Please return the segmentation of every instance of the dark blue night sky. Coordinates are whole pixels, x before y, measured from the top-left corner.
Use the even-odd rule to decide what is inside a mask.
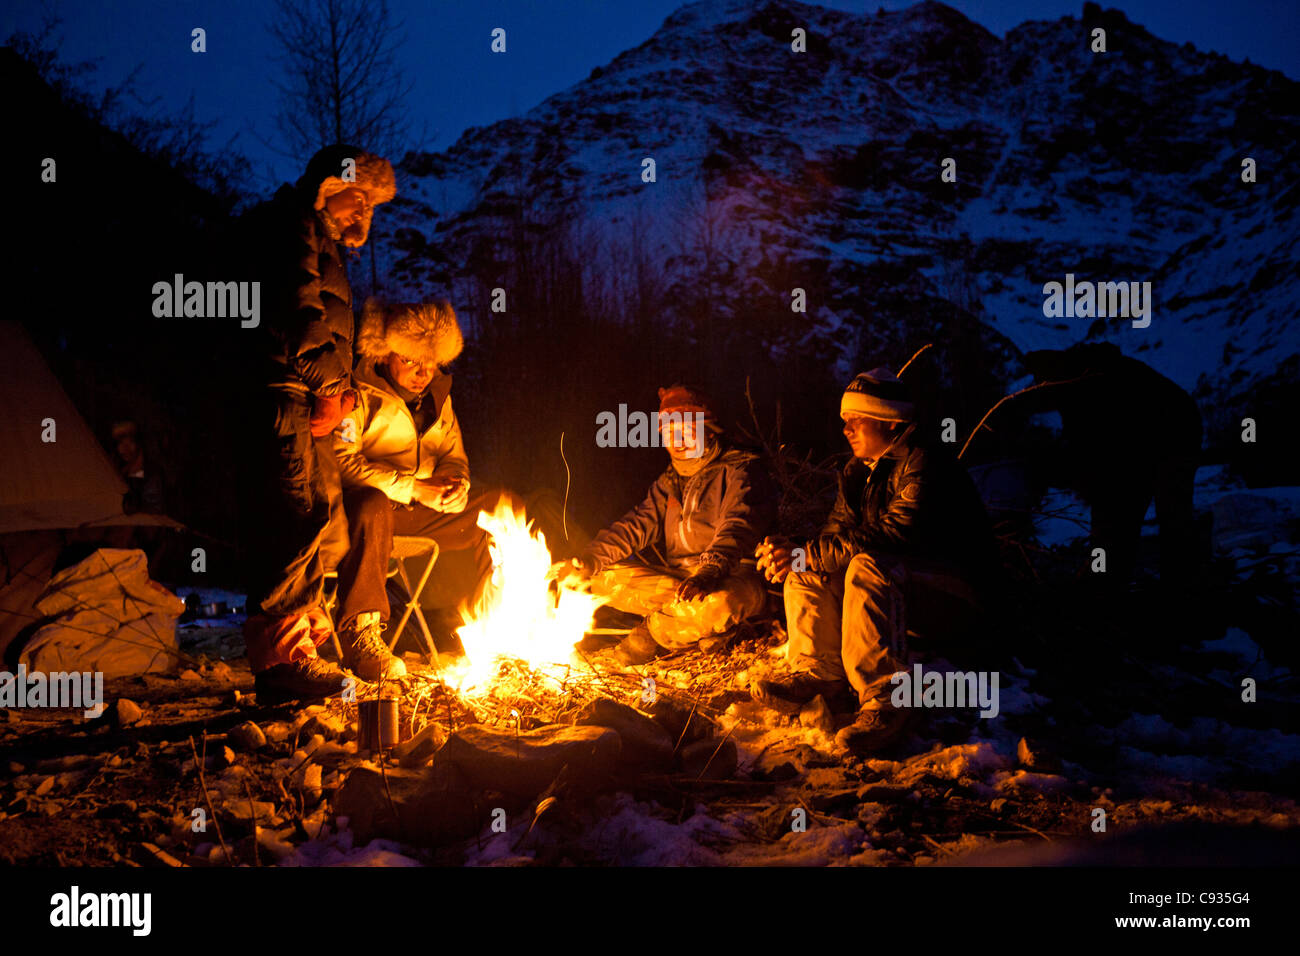
[[[415,88],[410,100],[413,130],[427,129],[429,135],[416,145],[433,151],[448,148],[467,127],[486,125],[524,111],[587,76],[592,69],[646,40],[681,3],[677,0],[500,0],[396,2],[391,3],[395,18],[405,22],[407,38],[399,57]],[[271,5],[251,0],[163,3],[149,0],[65,0],[54,4],[9,3],[0,16],[0,35],[39,26],[45,10],[55,11],[64,19],[61,52],[66,60],[102,59],[101,83],[117,82],[140,64],[139,91],[176,110],[193,94],[198,119],[218,121],[212,145],[219,146],[238,133],[236,147],[254,161],[260,192],[297,175],[298,162],[278,155],[262,142],[274,139],[273,47],[264,27]],[[1216,51],[1297,76],[1296,58],[1300,5],[1291,0],[1255,0],[1230,4],[1209,0],[1140,0],[1119,5],[1129,18],[1165,39]],[[1082,0],[950,0],[950,5],[999,35],[1026,20],[1080,15]],[[822,6],[851,10],[899,9],[912,4],[895,0],[831,0]],[[509,49],[505,57],[489,52],[490,31],[499,25],[508,31]],[[190,53],[190,30],[199,25],[208,33],[208,53]]]

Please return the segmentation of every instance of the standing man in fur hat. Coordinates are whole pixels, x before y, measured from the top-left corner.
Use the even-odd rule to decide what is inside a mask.
[[[358,364],[355,377],[360,398],[336,435],[335,447],[342,474],[350,547],[339,567],[339,622],[344,638],[373,649],[357,674],[370,680],[404,675],[405,663],[391,654],[381,636],[390,610],[384,582],[394,534],[428,537],[438,541],[440,552],[469,551],[473,557],[476,585],[466,597],[471,605],[487,582],[492,569],[487,532],[476,524],[480,510],[492,512],[506,493],[494,489],[471,492],[469,463],[450,396],[452,377],[446,369],[463,349],[463,338],[453,308],[445,301],[384,306],[368,301],[357,338]],[[522,511],[522,505],[509,495],[510,503]]]
[[[715,643],[718,637],[766,607],[765,583],[747,560],[775,518],[776,496],[769,477],[756,455],[728,445],[707,399],[698,390],[676,385],[660,391],[659,429],[671,462],[640,504],[594,537],[582,554],[568,564],[580,577],[590,578],[593,593],[607,597],[613,608],[645,617],[613,651],[614,658],[625,666],[645,663],[667,650]]]
[[[318,658],[316,647],[330,637],[331,626],[323,605],[323,575],[344,544],[340,479],[330,436],[351,399],[353,312],[343,249],[360,249],[367,241],[373,209],[395,196],[394,173],[388,161],[356,147],[339,144],[319,150],[296,185],[284,185],[270,201],[251,211],[244,221],[243,255],[262,289],[264,345],[255,375],[263,382],[249,405],[249,445],[242,493],[249,592],[245,637],[259,699],[327,696],[343,689],[343,672]],[[344,661],[354,667],[367,649],[349,647]]]
[[[820,693],[832,706],[847,699],[858,710],[855,722],[838,733],[839,744],[857,754],[871,753],[902,731],[907,713],[891,703],[891,676],[907,667],[905,637],[909,626],[930,634],[973,619],[980,602],[979,587],[995,558],[990,524],[975,486],[959,463],[940,446],[927,447],[916,435],[914,407],[905,386],[887,369],[879,368],[857,376],[842,394],[841,417],[853,457],[840,475],[838,497],[819,536],[803,544],[798,554],[789,546],[766,538],[757,550],[759,565],[771,582],[783,583],[789,640],[787,659],[794,675],[786,680],[759,680],[752,689],[755,699],[777,710],[794,713]]]

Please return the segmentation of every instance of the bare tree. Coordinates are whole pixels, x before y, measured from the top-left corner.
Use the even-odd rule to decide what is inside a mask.
[[[392,21],[386,0],[276,0],[269,30],[281,50],[277,58],[284,78],[276,84],[280,94],[280,107],[276,117],[288,155],[305,156],[331,143],[350,142],[380,154],[396,153],[408,129],[401,105],[412,88],[396,65],[395,54],[401,43],[402,23]]]

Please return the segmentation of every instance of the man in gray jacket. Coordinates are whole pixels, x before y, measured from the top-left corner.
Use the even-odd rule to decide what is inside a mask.
[[[614,650],[614,658],[626,666],[648,662],[665,649],[678,649],[710,641],[763,610],[766,602],[765,584],[748,560],[775,518],[776,497],[770,480],[757,455],[727,446],[706,399],[695,389],[677,385],[660,390],[659,425],[672,463],[650,489],[645,499],[617,522],[598,533],[572,565],[614,608],[645,617]]]

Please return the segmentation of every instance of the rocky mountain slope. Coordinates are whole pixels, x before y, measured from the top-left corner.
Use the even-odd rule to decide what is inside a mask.
[[[518,118],[468,131],[445,152],[408,155],[401,170],[401,196],[376,224],[386,272],[401,296],[448,294],[471,320],[487,320],[487,289],[510,285],[528,248],[580,234],[586,263],[607,282],[623,281],[631,263],[654,269],[664,288],[664,320],[680,319],[691,301],[704,297],[711,313],[748,326],[776,352],[829,342],[847,368],[931,338],[950,347],[975,334],[999,353],[1067,345],[1086,337],[1111,339],[1190,389],[1239,392],[1288,363],[1293,378],[1300,342],[1293,321],[1300,293],[1297,219],[1297,84],[1282,74],[1159,39],[1117,11],[1085,5],[1081,18],[1026,22],[1001,39],[942,4],[927,1],[899,12],[857,15],[784,0],[705,0],[679,8],[651,38]],[[1045,317],[1043,285],[1070,275],[1081,281],[1151,282],[1151,325],[1137,329],[1129,318]],[[807,314],[790,316],[791,289],[807,290]],[[1106,30],[1106,53],[1090,52],[1091,30]],[[1255,159],[1258,182],[1242,182],[1242,159]],[[807,30],[807,52],[790,49],[795,28]],[[956,160],[956,182],[941,181],[944,158]],[[656,182],[641,180],[646,157],[654,159]]]

